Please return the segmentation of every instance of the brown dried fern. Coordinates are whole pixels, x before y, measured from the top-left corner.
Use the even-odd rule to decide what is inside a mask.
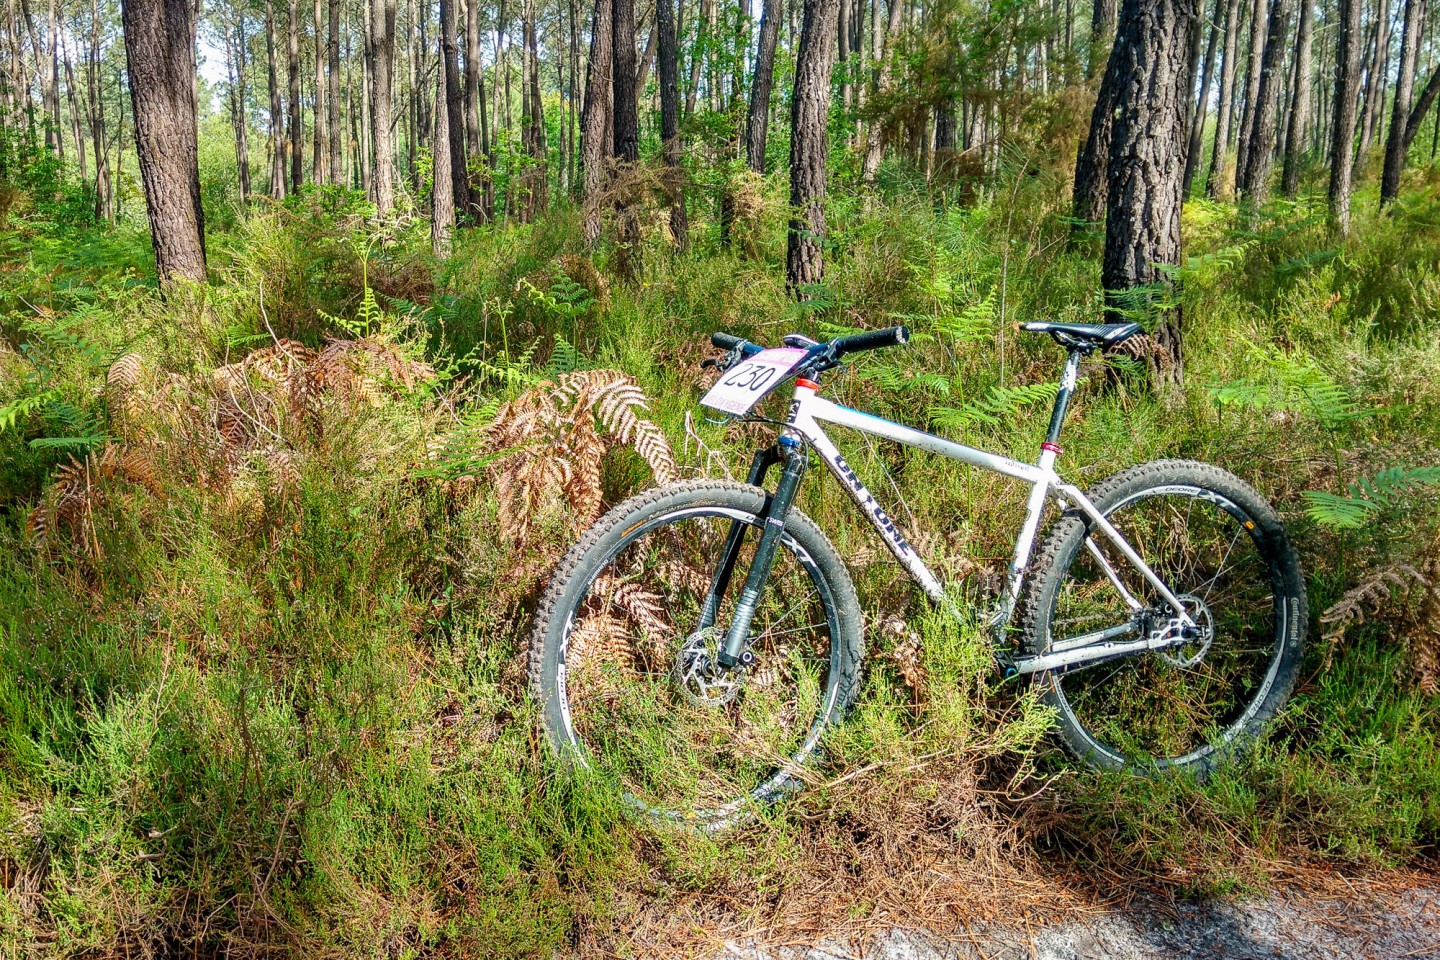
[[[1440,539],[1430,545],[1413,563],[1397,562],[1372,570],[1321,615],[1320,622],[1326,628],[1323,636],[1332,646],[1340,641],[1348,630],[1372,620],[1383,620],[1405,646],[1415,682],[1427,694],[1440,693]]]

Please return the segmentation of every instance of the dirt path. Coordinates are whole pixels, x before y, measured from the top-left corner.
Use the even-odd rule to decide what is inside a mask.
[[[1425,885],[1356,896],[1287,893],[1242,903],[1181,903],[1174,908],[1102,913],[1082,920],[1021,929],[986,925],[956,932],[890,930],[861,945],[822,940],[805,947],[768,947],[752,942],[729,943],[714,960],[980,960],[1158,960],[1162,958],[1204,958],[1222,960],[1440,960],[1440,885]]]

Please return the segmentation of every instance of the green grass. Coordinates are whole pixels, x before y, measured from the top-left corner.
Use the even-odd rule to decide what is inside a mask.
[[[916,345],[861,359],[826,385],[834,398],[1028,460],[1044,435],[1043,390],[1062,362],[1052,343],[1017,333],[1019,320],[1089,317],[1099,301],[1095,251],[1067,250],[1054,187],[1040,183],[967,210],[897,194],[870,211],[836,200],[827,286],[800,308],[783,291],[782,205],[774,205],[750,254],[719,248],[698,212],[692,253],[647,246],[642,284],[629,289],[605,274],[561,280],[585,259],[574,213],[463,232],[450,262],[434,263],[420,227],[372,238],[338,205],[298,200],[211,237],[213,284],[205,300],[158,300],[134,234],[74,233],[23,218],[0,241],[0,407],[14,402],[43,379],[107,429],[104,360],[134,348],[165,375],[199,376],[280,334],[317,346],[356,317],[368,279],[398,339],[456,376],[439,390],[396,395],[327,419],[291,448],[300,465],[294,490],[229,496],[176,469],[153,489],[117,483],[82,527],[38,550],[24,527],[65,453],[29,441],[74,435],[67,419],[37,412],[0,436],[0,953],[71,956],[178,949],[254,954],[541,956],[563,949],[625,951],[644,911],[683,917],[730,911],[761,920],[811,886],[870,891],[832,910],[861,916],[931,862],[951,871],[1081,871],[1205,894],[1257,889],[1306,861],[1359,870],[1406,864],[1433,853],[1440,830],[1440,701],[1415,687],[1402,644],[1381,618],[1332,647],[1318,641],[1274,737],[1247,761],[1206,783],[1094,775],[1065,764],[1044,734],[1047,716],[1022,689],[992,676],[979,622],[1024,503],[1010,482],[950,462],[846,439],[843,452],[900,521],[949,537],[920,544],[940,568],[958,571],[965,624],[939,617],[884,559],[854,571],[869,618],[867,679],[853,721],[838,731],[812,790],[751,828],[720,840],[650,832],[629,823],[612,788],[558,772],[539,741],[518,655],[536,592],[564,542],[558,534],[526,553],[498,538],[490,492],[459,504],[417,471],[453,397],[461,414],[493,408],[519,388],[553,364],[616,367],[637,377],[689,475],[706,464],[683,423],[739,476],[760,433],[708,424],[697,414],[709,333],[721,329],[773,343],[783,334],[911,322]],[[1184,396],[1164,406],[1135,378],[1088,369],[1067,429],[1062,470],[1086,485],[1140,460],[1176,455],[1217,462],[1259,486],[1293,525],[1317,615],[1371,567],[1421,552],[1438,519],[1425,493],[1396,497],[1358,530],[1332,530],[1307,515],[1303,491],[1340,492],[1387,467],[1434,465],[1440,426],[1440,300],[1429,194],[1418,190],[1392,218],[1362,212],[1349,243],[1328,238],[1307,205],[1276,207],[1272,224],[1241,234],[1230,209],[1198,201],[1186,210],[1192,262],[1182,272],[1188,356]],[[816,471],[801,501],[848,557],[878,546],[838,488]],[[905,684],[895,636],[875,627],[895,615],[921,633],[925,680]],[[612,501],[649,480],[634,457],[609,460],[604,488]],[[65,344],[26,326],[38,308],[77,319]]]

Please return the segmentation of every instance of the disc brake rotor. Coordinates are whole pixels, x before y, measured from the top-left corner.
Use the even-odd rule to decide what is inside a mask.
[[[681,694],[688,701],[698,706],[714,709],[725,706],[735,700],[741,689],[744,672],[738,668],[725,670],[720,667],[717,660],[725,639],[725,633],[716,625],[689,635],[678,652],[671,674]]]
[[[1175,645],[1156,652],[1166,661],[1177,668],[1192,668],[1200,663],[1212,645],[1214,638],[1213,618],[1209,608],[1202,599],[1188,594],[1177,597],[1196,626],[1190,629],[1198,632]],[[1152,638],[1178,642],[1186,629],[1185,622],[1178,617],[1171,617],[1162,621],[1152,633]]]

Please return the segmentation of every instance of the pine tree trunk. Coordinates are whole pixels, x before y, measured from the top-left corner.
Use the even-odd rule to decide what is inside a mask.
[[[1244,86],[1245,94],[1243,111],[1241,115],[1237,143],[1236,184],[1237,192],[1241,190],[1241,178],[1249,163],[1249,156],[1256,106],[1259,101],[1269,18],[1267,14],[1266,0],[1255,0],[1251,15],[1247,78]]]
[[[544,210],[548,202],[547,139],[539,77],[540,65],[538,51],[535,0],[525,0],[522,16],[522,74],[524,110],[522,120],[522,145],[529,160],[522,176],[523,201],[520,212],[522,222],[533,222]],[[638,125],[637,121],[637,155],[638,159]]]
[[[441,60],[437,73],[442,76],[446,94],[445,99],[436,101],[447,114],[445,122],[446,139],[435,141],[434,153],[446,152],[448,158],[446,164],[449,182],[452,221],[457,213],[473,215],[472,201],[467,172],[467,146],[463,134],[465,129],[462,88],[457,60],[458,48],[456,35],[457,21],[456,0],[440,0],[439,9],[441,42],[440,46]]]
[[[324,33],[322,29],[323,0],[313,0],[313,20],[314,32],[313,55],[313,108],[314,130],[311,182],[322,184],[328,181],[329,121],[326,103],[327,91],[324,68]]]
[[[765,155],[774,72],[774,62],[779,30],[779,21],[783,14],[781,0],[765,0],[759,31],[759,43],[750,92],[745,137],[747,165],[756,173],[765,174]]]
[[[1340,0],[1339,35],[1337,42],[1338,59],[1333,107],[1334,117],[1330,153],[1331,175],[1329,185],[1329,197],[1332,222],[1341,233],[1348,232],[1354,156],[1354,142],[1357,117],[1361,59],[1361,11],[1364,0]]]
[[[395,0],[367,0],[372,6],[370,29],[372,53],[371,139],[374,158],[373,184],[377,215],[387,219],[393,211],[395,198],[394,148],[391,135],[393,115],[392,98],[393,94],[394,32],[396,13]]]
[[[1184,195],[1189,196],[1194,177],[1201,163],[1203,134],[1217,53],[1221,15],[1227,4],[1227,0],[1215,0],[1214,16],[1210,28],[1200,86],[1200,92],[1191,126],[1191,138],[1187,156],[1183,188]]]
[[[226,55],[227,74],[231,87],[229,101],[237,167],[237,189],[242,208],[248,203],[251,189],[248,152],[248,135],[246,115],[247,89],[244,58],[246,43],[244,27],[244,12],[237,14],[233,35],[227,23],[224,32]]]
[[[1072,200],[1075,235],[1099,225],[1105,216],[1107,184],[1107,162],[1110,154],[1113,123],[1123,90],[1125,78],[1107,66],[1100,84],[1086,137],[1077,154]],[[1097,39],[1092,35],[1092,46]]]
[[[1091,29],[1087,56],[1086,77],[1092,80],[1101,73],[1107,62],[1116,31],[1116,21],[1119,5],[1118,0],[1094,0],[1092,8]]]
[[[287,40],[288,120],[290,151],[291,190],[298,195],[303,184],[303,129],[300,96],[299,25],[299,11],[298,0],[288,0]]]
[[[1249,205],[1257,207],[1266,200],[1275,151],[1279,105],[1284,84],[1283,69],[1285,54],[1289,46],[1290,0],[1273,0],[1270,8],[1266,43],[1262,61],[1261,77],[1254,108],[1249,111],[1251,120],[1245,161],[1237,175],[1237,185],[1242,196]]]
[[[66,32],[62,31],[59,37],[59,43],[64,75],[66,79],[67,100],[70,112],[71,130],[74,139],[78,164],[78,171],[81,182],[88,181],[88,161],[84,138],[78,94]]]
[[[1304,155],[1312,104],[1312,50],[1314,26],[1314,0],[1300,0],[1300,12],[1297,39],[1294,87],[1286,142],[1287,146],[1282,174],[1282,189],[1285,196],[1291,198],[1298,194],[1301,159]]]
[[[286,196],[286,176],[284,159],[283,106],[280,92],[276,54],[276,29],[273,0],[265,0],[267,73],[269,102],[269,124],[268,135],[270,155],[269,170],[269,191],[271,196],[278,201]]]
[[[613,149],[620,177],[633,177],[639,158],[639,129],[638,122],[635,5],[634,0],[613,0],[612,24],[613,36]],[[631,282],[638,281],[641,272],[638,212],[630,190],[619,191],[616,207],[618,233],[617,268],[621,277]]]
[[[1106,81],[1120,89],[1142,91],[1144,95],[1117,97],[1107,174],[1107,212],[1102,277],[1108,305],[1113,309],[1151,311],[1156,288],[1166,281],[1160,266],[1180,263],[1182,182],[1189,135],[1188,120],[1191,76],[1190,37],[1199,16],[1199,0],[1124,0]],[[1182,375],[1182,329],[1177,307],[1162,314],[1155,329],[1152,366],[1161,384],[1178,382]]]
[[[1410,142],[1414,138],[1408,135],[1408,120],[1412,106],[1413,91],[1425,3],[1421,0],[1406,0],[1400,65],[1396,83],[1392,116],[1384,161],[1380,198],[1381,206],[1385,205],[1397,196]]]
[[[481,76],[483,65],[481,60],[479,8],[481,0],[466,0],[465,21],[465,43],[466,47],[464,86],[465,138],[467,155],[483,155],[485,148],[481,135],[481,114],[483,107]]]
[[[451,137],[449,102],[451,98],[447,94],[448,69],[437,69],[436,94],[433,113],[432,223],[431,228],[432,250],[436,257],[447,257],[451,249],[451,236],[456,220],[456,208],[451,165],[452,151],[445,146],[452,141],[460,139],[459,131]],[[441,58],[447,58],[443,39],[448,0],[441,0],[442,6],[440,14],[442,26]]]
[[[662,156],[671,178],[668,185],[671,192],[671,230],[677,249],[685,249],[688,245],[688,220],[685,197],[683,168],[681,163],[683,148],[680,132],[680,105],[678,85],[679,66],[678,49],[674,11],[675,0],[657,0],[656,27],[658,34],[658,76],[660,88]],[[762,28],[762,49],[764,44]]]
[[[1223,171],[1229,150],[1229,135],[1233,120],[1233,105],[1241,11],[1240,0],[1226,0],[1225,31],[1215,137],[1213,145],[1211,163],[1206,182],[1206,194],[1212,198],[1219,196],[1224,177]]]
[[[828,156],[828,121],[833,60],[837,44],[838,0],[804,0],[804,14],[798,51],[791,113],[790,188],[790,215],[787,246],[787,284],[792,291],[803,294],[803,287],[821,282],[824,276],[822,245],[826,233],[825,202]]]
[[[196,73],[193,9],[189,0],[126,0],[122,5],[122,19],[136,134],[136,144],[158,274],[162,287],[180,279],[203,283],[206,278],[203,213],[198,166],[198,136],[194,85]]]
[[[1365,106],[1359,153],[1362,162],[1370,150],[1383,119],[1383,109],[1386,97],[1390,46],[1391,0],[1377,0],[1376,11],[1377,17],[1373,34],[1372,54],[1368,68],[1365,89]]]
[[[592,22],[592,34],[582,118],[581,162],[585,212],[583,228],[586,245],[593,246],[600,237],[601,212],[599,200],[608,179],[609,158],[613,152],[613,64],[613,0],[595,0]]]
[[[340,56],[340,0],[328,0],[327,51],[327,74],[326,93],[329,134],[329,179],[331,183],[344,183],[343,154],[344,137],[338,91],[341,77]]]
[[[892,0],[886,30],[877,55],[879,66],[875,82],[875,96],[883,96],[890,88],[892,71],[885,55],[889,40],[897,34],[901,26],[904,4],[899,0]],[[868,186],[873,187],[880,163],[883,158],[885,148],[884,129],[880,119],[876,118],[869,125],[866,136],[866,147],[862,162],[862,182]]]

